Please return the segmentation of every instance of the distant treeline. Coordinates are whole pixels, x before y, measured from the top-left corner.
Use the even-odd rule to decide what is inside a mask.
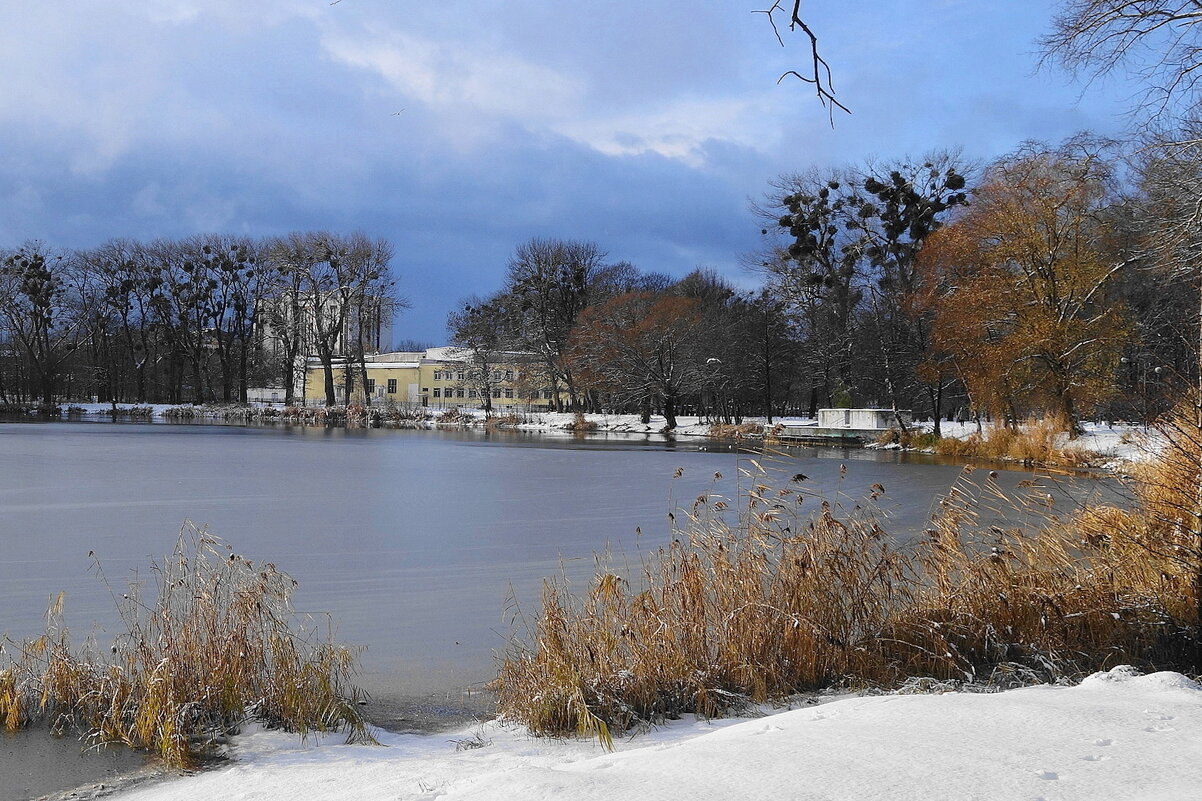
[[[744,259],[763,284],[757,291],[741,293],[711,270],[701,269],[679,281],[623,263],[609,264],[597,244],[536,238],[515,249],[502,289],[489,297],[468,299],[448,320],[456,342],[482,353],[513,351],[539,354],[546,382],[560,389],[568,407],[590,410],[659,411],[670,419],[683,408],[723,415],[802,413],[826,406],[882,405],[933,417],[987,415],[1010,422],[1051,411],[1074,424],[1085,415],[1137,419],[1159,412],[1197,369],[1197,285],[1178,278],[1188,268],[1189,248],[1174,248],[1166,232],[1177,223],[1199,165],[1149,158],[1122,184],[1114,154],[1086,136],[1053,147],[1031,144],[981,169],[952,154],[783,176],[756,210],[762,221],[763,250]]]
[[[387,242],[364,236],[306,232],[264,240],[218,235],[146,242],[117,239],[90,250],[61,250],[37,241],[0,254],[0,403],[53,405],[60,400],[93,397],[105,402],[171,402],[246,401],[248,386],[286,386],[291,401],[291,374],[300,357],[342,349],[349,355],[362,351],[372,321],[377,327],[396,303],[390,270],[391,248]]]
[[[535,238],[514,249],[499,292],[466,300],[447,320],[453,343],[473,349],[479,370],[521,355],[530,385],[563,410],[663,413],[670,422],[684,410],[736,421],[744,415],[812,414],[818,407],[873,405],[913,410],[919,417],[991,417],[1011,423],[1049,411],[1073,424],[1085,416],[1141,420],[1163,411],[1196,374],[1198,329],[1196,198],[1202,195],[1202,156],[1197,149],[1145,149],[1142,159],[1121,161],[1108,145],[1082,135],[1055,147],[1031,143],[985,167],[974,167],[953,153],[782,176],[757,207],[764,247],[742,259],[760,288],[743,291],[703,267],[680,280],[608,258],[594,242]],[[398,304],[386,241],[314,232],[262,240],[217,235],[146,243],[116,240],[91,250],[59,251],[37,242],[0,254],[0,403],[41,402],[92,396],[116,402],[245,401],[250,386],[284,386],[288,404],[307,355],[325,363],[327,404],[334,404],[334,362],[363,362],[366,353],[388,345],[379,338]],[[342,369],[345,398],[364,398],[367,370]]]

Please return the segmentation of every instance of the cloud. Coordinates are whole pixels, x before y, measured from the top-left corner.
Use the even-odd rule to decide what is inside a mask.
[[[363,35],[352,35],[345,32],[327,35],[321,40],[326,51],[334,60],[375,73],[409,98],[436,109],[454,109],[535,122],[563,118],[579,112],[583,84],[578,79],[479,42],[437,41],[377,25]]]
[[[365,32],[328,34],[321,40],[327,54],[339,63],[374,74],[402,95],[396,102],[419,103],[440,114],[448,140],[480,146],[496,135],[499,123],[512,123],[537,133],[561,135],[611,157],[652,153],[699,168],[705,167],[706,144],[716,139],[748,147],[763,147],[772,141],[769,104],[762,95],[673,97],[627,104],[611,97],[598,105],[597,75],[586,77],[555,69],[476,41],[438,41],[376,24]]]
[[[612,116],[600,116],[561,121],[555,124],[555,130],[606,155],[625,156],[653,153],[700,169],[706,167],[709,147],[713,142],[724,142],[752,149],[771,150],[777,139],[773,126],[764,124],[766,117],[763,100],[756,96],[737,98],[687,98],[666,103],[660,106],[620,112]]]

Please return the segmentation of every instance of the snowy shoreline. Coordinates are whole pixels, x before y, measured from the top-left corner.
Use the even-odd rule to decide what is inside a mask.
[[[1040,685],[997,693],[898,694],[844,697],[747,718],[706,721],[688,717],[617,742],[614,753],[606,753],[595,741],[539,739],[496,721],[444,735],[379,734],[383,747],[340,745],[333,741],[301,743],[296,736],[256,729],[235,737],[229,746],[230,762],[197,774],[165,780],[120,794],[130,801],[173,801],[216,798],[233,801],[267,798],[390,800],[399,799],[575,799],[793,799],[833,801],[973,798],[978,801],[1147,799],[1193,801],[1202,785],[1202,686],[1179,674],[1164,672],[1144,676],[1124,666],[1088,677],[1077,686]]]
[[[993,694],[885,695],[836,698],[798,708],[766,711],[762,717],[674,721],[620,742],[614,754],[605,753],[595,741],[536,739],[520,728],[492,721],[451,733],[428,735],[380,733],[385,748],[339,745],[336,737],[305,744],[292,735],[254,729],[232,739],[227,761],[190,776],[138,777],[133,785],[115,784],[91,794],[86,787],[54,798],[115,796],[146,801],[224,796],[223,801],[277,797],[383,799],[693,798],[908,799],[969,798],[984,799],[1194,799],[1202,778],[1202,688],[1176,673],[1139,677],[1118,669],[1091,677],[1077,687],[1037,686]],[[1131,438],[1137,428],[1088,426],[1083,444],[1115,460],[1138,455]],[[542,414],[515,421],[509,429],[571,436],[576,414]],[[596,416],[597,432],[657,434],[663,418],[642,425],[636,416]],[[680,435],[708,437],[710,427],[696,418],[681,418]],[[98,403],[84,413],[106,417],[111,408]],[[155,419],[164,419],[165,406],[151,408]]]
[[[738,426],[725,426],[717,436],[709,419],[696,416],[678,416],[678,426],[670,432],[664,432],[665,418],[653,415],[647,424],[634,414],[532,412],[487,416],[483,410],[457,408],[444,419],[445,410],[429,410],[427,415],[384,421],[382,425],[425,429],[495,427],[502,430],[569,435],[608,434],[670,434],[674,436],[705,438],[726,442],[733,441],[762,442],[763,434],[734,433]],[[286,416],[287,410],[277,406],[184,406],[163,404],[118,407],[117,419],[276,423],[321,424]],[[1125,463],[1146,459],[1155,442],[1139,424],[1084,422],[1082,434],[1071,444],[1098,456],[1099,466],[1105,469],[1121,469]],[[89,403],[71,405],[75,417],[113,417],[113,408],[110,404]],[[943,422],[940,433],[946,438],[965,439],[977,432],[976,424]],[[784,423],[793,426],[813,425],[815,421],[808,418],[774,418],[773,424]],[[742,428],[771,429],[765,418],[747,417]],[[869,443],[864,448],[928,453],[932,451]],[[929,421],[913,424],[916,430],[929,431],[934,427]],[[314,407],[304,411],[318,415],[324,410]],[[63,419],[72,419],[64,407]],[[844,442],[836,447],[848,447]]]

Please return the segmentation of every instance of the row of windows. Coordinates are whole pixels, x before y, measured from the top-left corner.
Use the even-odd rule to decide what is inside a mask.
[[[462,381],[466,380],[466,373],[463,371],[435,370],[433,373],[433,380],[438,381],[451,381],[453,380]],[[511,369],[505,370],[495,370],[491,371],[490,376],[491,380],[513,380],[515,376],[515,371]]]
[[[434,387],[432,393],[433,398],[465,398],[465,388],[456,388],[448,387],[444,388]],[[514,398],[514,390],[510,388],[503,389],[494,387],[491,392],[493,398]],[[387,381],[387,394],[396,394],[398,389],[398,380],[390,377]],[[367,379],[367,393],[371,394],[375,392],[376,379]],[[552,390],[542,390],[541,395],[544,400],[551,400],[553,396]],[[468,388],[466,397],[471,398],[479,397],[478,391],[474,388]],[[423,388],[423,393],[431,393],[430,388]]]
[[[391,379],[387,379],[387,394],[397,394],[397,379]],[[366,389],[368,394],[374,393],[377,380],[368,378],[366,382]]]
[[[432,397],[437,398],[465,398],[465,390],[462,388],[444,388],[435,387],[432,391]],[[493,398],[499,398],[503,397],[511,399],[514,398],[514,390],[511,388],[506,389],[494,388],[491,393]],[[477,390],[473,388],[467,390],[466,398],[475,398],[479,397]],[[423,392],[430,392],[429,388],[423,388]]]

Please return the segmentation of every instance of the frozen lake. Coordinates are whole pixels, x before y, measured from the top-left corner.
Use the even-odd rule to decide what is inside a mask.
[[[725,475],[715,489],[732,495],[737,457],[728,447],[699,441],[622,436],[588,439],[503,433],[89,423],[0,423],[0,632],[19,638],[39,633],[49,596],[67,590],[66,619],[77,639],[95,630],[102,644],[115,619],[107,591],[89,571],[91,550],[101,559],[106,575],[116,586],[171,550],[184,518],[203,524],[251,559],[272,561],[299,581],[295,602],[299,611],[330,614],[341,642],[364,645],[361,684],[373,697],[368,714],[390,728],[428,728],[487,707],[487,697],[475,691],[494,676],[494,656],[510,627],[507,599],[514,594],[532,614],[542,579],[566,566],[569,575],[590,575],[595,553],[609,547],[637,565],[639,551],[653,550],[668,539],[667,512],[715,488],[713,473]],[[785,469],[807,474],[806,489],[858,499],[874,482],[884,484],[894,518],[888,527],[898,534],[919,530],[933,498],[947,490],[961,468],[889,453],[795,448]],[[1004,472],[1000,483],[1011,488],[1030,473]]]

